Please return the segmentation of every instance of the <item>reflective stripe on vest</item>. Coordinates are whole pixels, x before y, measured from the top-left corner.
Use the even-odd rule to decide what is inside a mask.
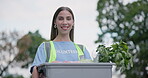
[[[55,49],[53,41],[50,41],[50,47],[51,45],[50,52],[50,57],[48,62],[50,63],[56,60],[56,49]],[[79,61],[81,58],[79,57],[84,56],[84,53],[83,52],[78,45],[74,43],[75,46],[78,53],[78,57]]]

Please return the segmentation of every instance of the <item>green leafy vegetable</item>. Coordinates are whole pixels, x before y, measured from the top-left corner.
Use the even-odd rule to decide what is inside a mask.
[[[98,52],[99,57],[98,61],[101,62],[112,62],[116,64],[117,66],[117,68],[121,69],[121,73],[122,72],[126,70],[130,69],[130,67],[133,67],[133,60],[132,56],[128,51],[128,47],[126,43],[122,41],[121,41],[118,43],[112,44],[111,47],[106,47],[103,45],[99,45],[97,48],[96,52]]]

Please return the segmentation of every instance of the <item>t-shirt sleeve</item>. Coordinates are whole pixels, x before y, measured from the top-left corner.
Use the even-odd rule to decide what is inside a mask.
[[[44,43],[40,44],[40,45],[37,50],[33,63],[31,67],[30,71],[32,74],[32,70],[34,66],[37,66],[43,63],[45,63],[46,59],[45,48],[44,49],[45,43]]]

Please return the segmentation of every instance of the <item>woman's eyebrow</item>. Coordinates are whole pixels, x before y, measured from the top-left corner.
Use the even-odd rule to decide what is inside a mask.
[[[57,16],[60,17],[64,17],[62,16]]]

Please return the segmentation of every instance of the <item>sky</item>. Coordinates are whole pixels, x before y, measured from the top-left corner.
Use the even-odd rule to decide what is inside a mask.
[[[28,33],[28,31],[34,32],[38,29],[43,38],[50,39],[49,36],[50,35],[52,18],[54,13],[59,7],[64,6],[70,7],[74,13],[75,19],[75,29],[74,33],[75,39],[74,37],[75,43],[84,44],[90,53],[96,48],[96,45],[94,43],[95,40],[97,40],[98,26],[97,22],[95,21],[97,16],[96,6],[97,4],[97,0],[0,0],[0,31],[15,31],[13,30],[19,31],[20,34],[23,35]],[[18,73],[20,74],[24,72],[25,70],[25,69]],[[30,73],[28,72],[24,75],[26,76]],[[18,70],[20,69],[18,68],[14,68]],[[10,72],[15,72],[10,70]]]
[[[97,0],[0,0],[0,31],[11,31],[15,30],[21,32],[22,35],[25,34],[29,31],[36,32],[34,31],[39,30],[40,33],[44,38],[49,39],[50,39],[49,37],[51,29],[51,23],[53,15],[57,8],[61,6],[66,6],[70,7],[73,11],[75,16],[75,38],[74,38],[76,43],[82,44],[89,48],[87,49],[90,51],[95,48],[94,43],[94,42],[97,38],[98,28],[96,20],[97,12],[96,10]]]
[[[98,22],[97,24],[96,18],[98,14],[97,10],[96,12],[97,2],[99,0],[0,0],[0,31],[15,31],[13,30],[19,31],[21,35],[27,34],[29,32],[27,31],[35,32],[36,30],[40,30],[39,31],[42,36],[43,37],[49,40],[50,39],[49,37],[51,28],[51,24],[53,15],[57,8],[58,8],[61,6],[66,6],[71,8],[74,13],[75,19],[75,33],[74,37],[75,43],[84,44],[90,53],[91,56],[93,52],[94,52],[97,46],[98,45],[93,42],[98,39],[98,38],[97,34],[101,32],[100,31],[98,27]],[[133,0],[124,0],[124,2],[125,4],[132,1]],[[106,40],[107,44],[111,44],[111,42]]]
[[[82,44],[86,46],[89,51],[90,52],[94,51],[97,45],[93,42],[98,39],[98,38],[97,34],[101,32],[100,31],[98,27],[98,22],[97,24],[96,18],[98,14],[97,10],[96,12],[97,2],[99,0],[0,0],[0,31],[13,31],[15,30],[21,32],[20,34],[23,35],[28,33],[28,31],[35,32],[37,29],[44,38],[49,39],[50,39],[49,37],[51,29],[51,24],[53,15],[57,8],[61,6],[66,6],[70,7],[73,11],[75,16],[75,35],[74,39],[76,43]],[[124,0],[124,4],[130,1],[132,0]],[[108,42],[107,40],[107,44],[110,44],[109,40]]]

